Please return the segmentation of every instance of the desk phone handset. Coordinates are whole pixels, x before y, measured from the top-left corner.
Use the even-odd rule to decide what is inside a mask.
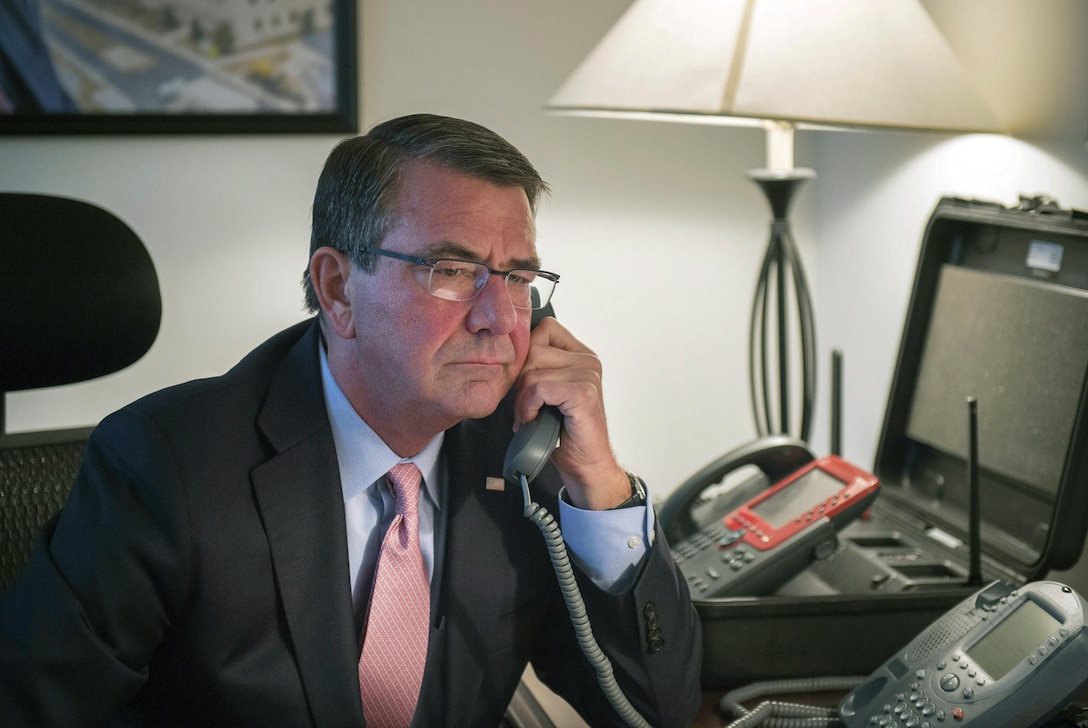
[[[536,419],[523,424],[509,444],[504,461],[504,477],[514,483],[519,483],[519,474],[524,474],[528,482],[532,482],[539,474],[557,445],[562,424],[562,418],[557,408],[550,406],[544,406]]]
[[[1088,633],[1085,629],[1085,615],[1088,603],[1070,587],[1051,581],[1038,581],[1015,589],[1000,582],[992,583],[947,612],[843,699],[839,706],[840,719],[849,728],[868,726],[978,726],[982,728],[1034,728],[1041,725],[1071,702],[1088,677]]]
[[[525,507],[524,515],[537,525],[544,537],[554,569],[582,651],[597,673],[598,682],[606,697],[623,720],[634,728],[650,728],[648,724],[624,696],[615,679],[610,661],[595,641],[559,527],[554,517],[538,504],[532,501],[528,486],[541,472],[558,444],[562,423],[562,415],[554,406],[543,406],[535,420],[524,423],[510,442],[505,456],[503,472],[504,478],[521,486]]]
[[[810,462],[709,525],[675,544],[672,549],[677,562],[687,579],[694,598],[703,599],[727,596],[760,596],[771,592],[819,558],[829,557],[837,545],[836,533],[861,515],[878,495],[879,481],[875,476],[834,455],[830,455]]]

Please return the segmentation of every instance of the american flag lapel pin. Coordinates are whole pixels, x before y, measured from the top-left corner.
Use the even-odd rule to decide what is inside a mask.
[[[505,488],[505,480],[500,477],[487,477],[485,481],[485,489],[489,491],[503,492]]]

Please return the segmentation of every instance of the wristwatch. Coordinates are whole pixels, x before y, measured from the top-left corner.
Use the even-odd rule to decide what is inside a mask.
[[[627,500],[612,509],[618,509],[637,506],[642,506],[646,504],[646,493],[645,488],[640,478],[632,473],[628,472],[626,473],[631,485],[631,495]]]

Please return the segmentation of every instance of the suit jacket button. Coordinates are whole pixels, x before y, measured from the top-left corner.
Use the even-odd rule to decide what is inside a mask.
[[[644,608],[643,615],[648,619],[656,616],[656,606],[654,602],[647,602]]]
[[[659,652],[663,648],[664,644],[664,639],[658,638],[651,641],[649,645],[649,650],[654,653]]]

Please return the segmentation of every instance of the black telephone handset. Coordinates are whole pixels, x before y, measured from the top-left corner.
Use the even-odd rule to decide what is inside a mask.
[[[504,461],[503,476],[515,484],[519,483],[519,475],[525,475],[528,482],[532,482],[539,474],[557,445],[562,424],[562,417],[557,407],[546,405],[541,409],[537,418],[522,425],[509,444]]]

